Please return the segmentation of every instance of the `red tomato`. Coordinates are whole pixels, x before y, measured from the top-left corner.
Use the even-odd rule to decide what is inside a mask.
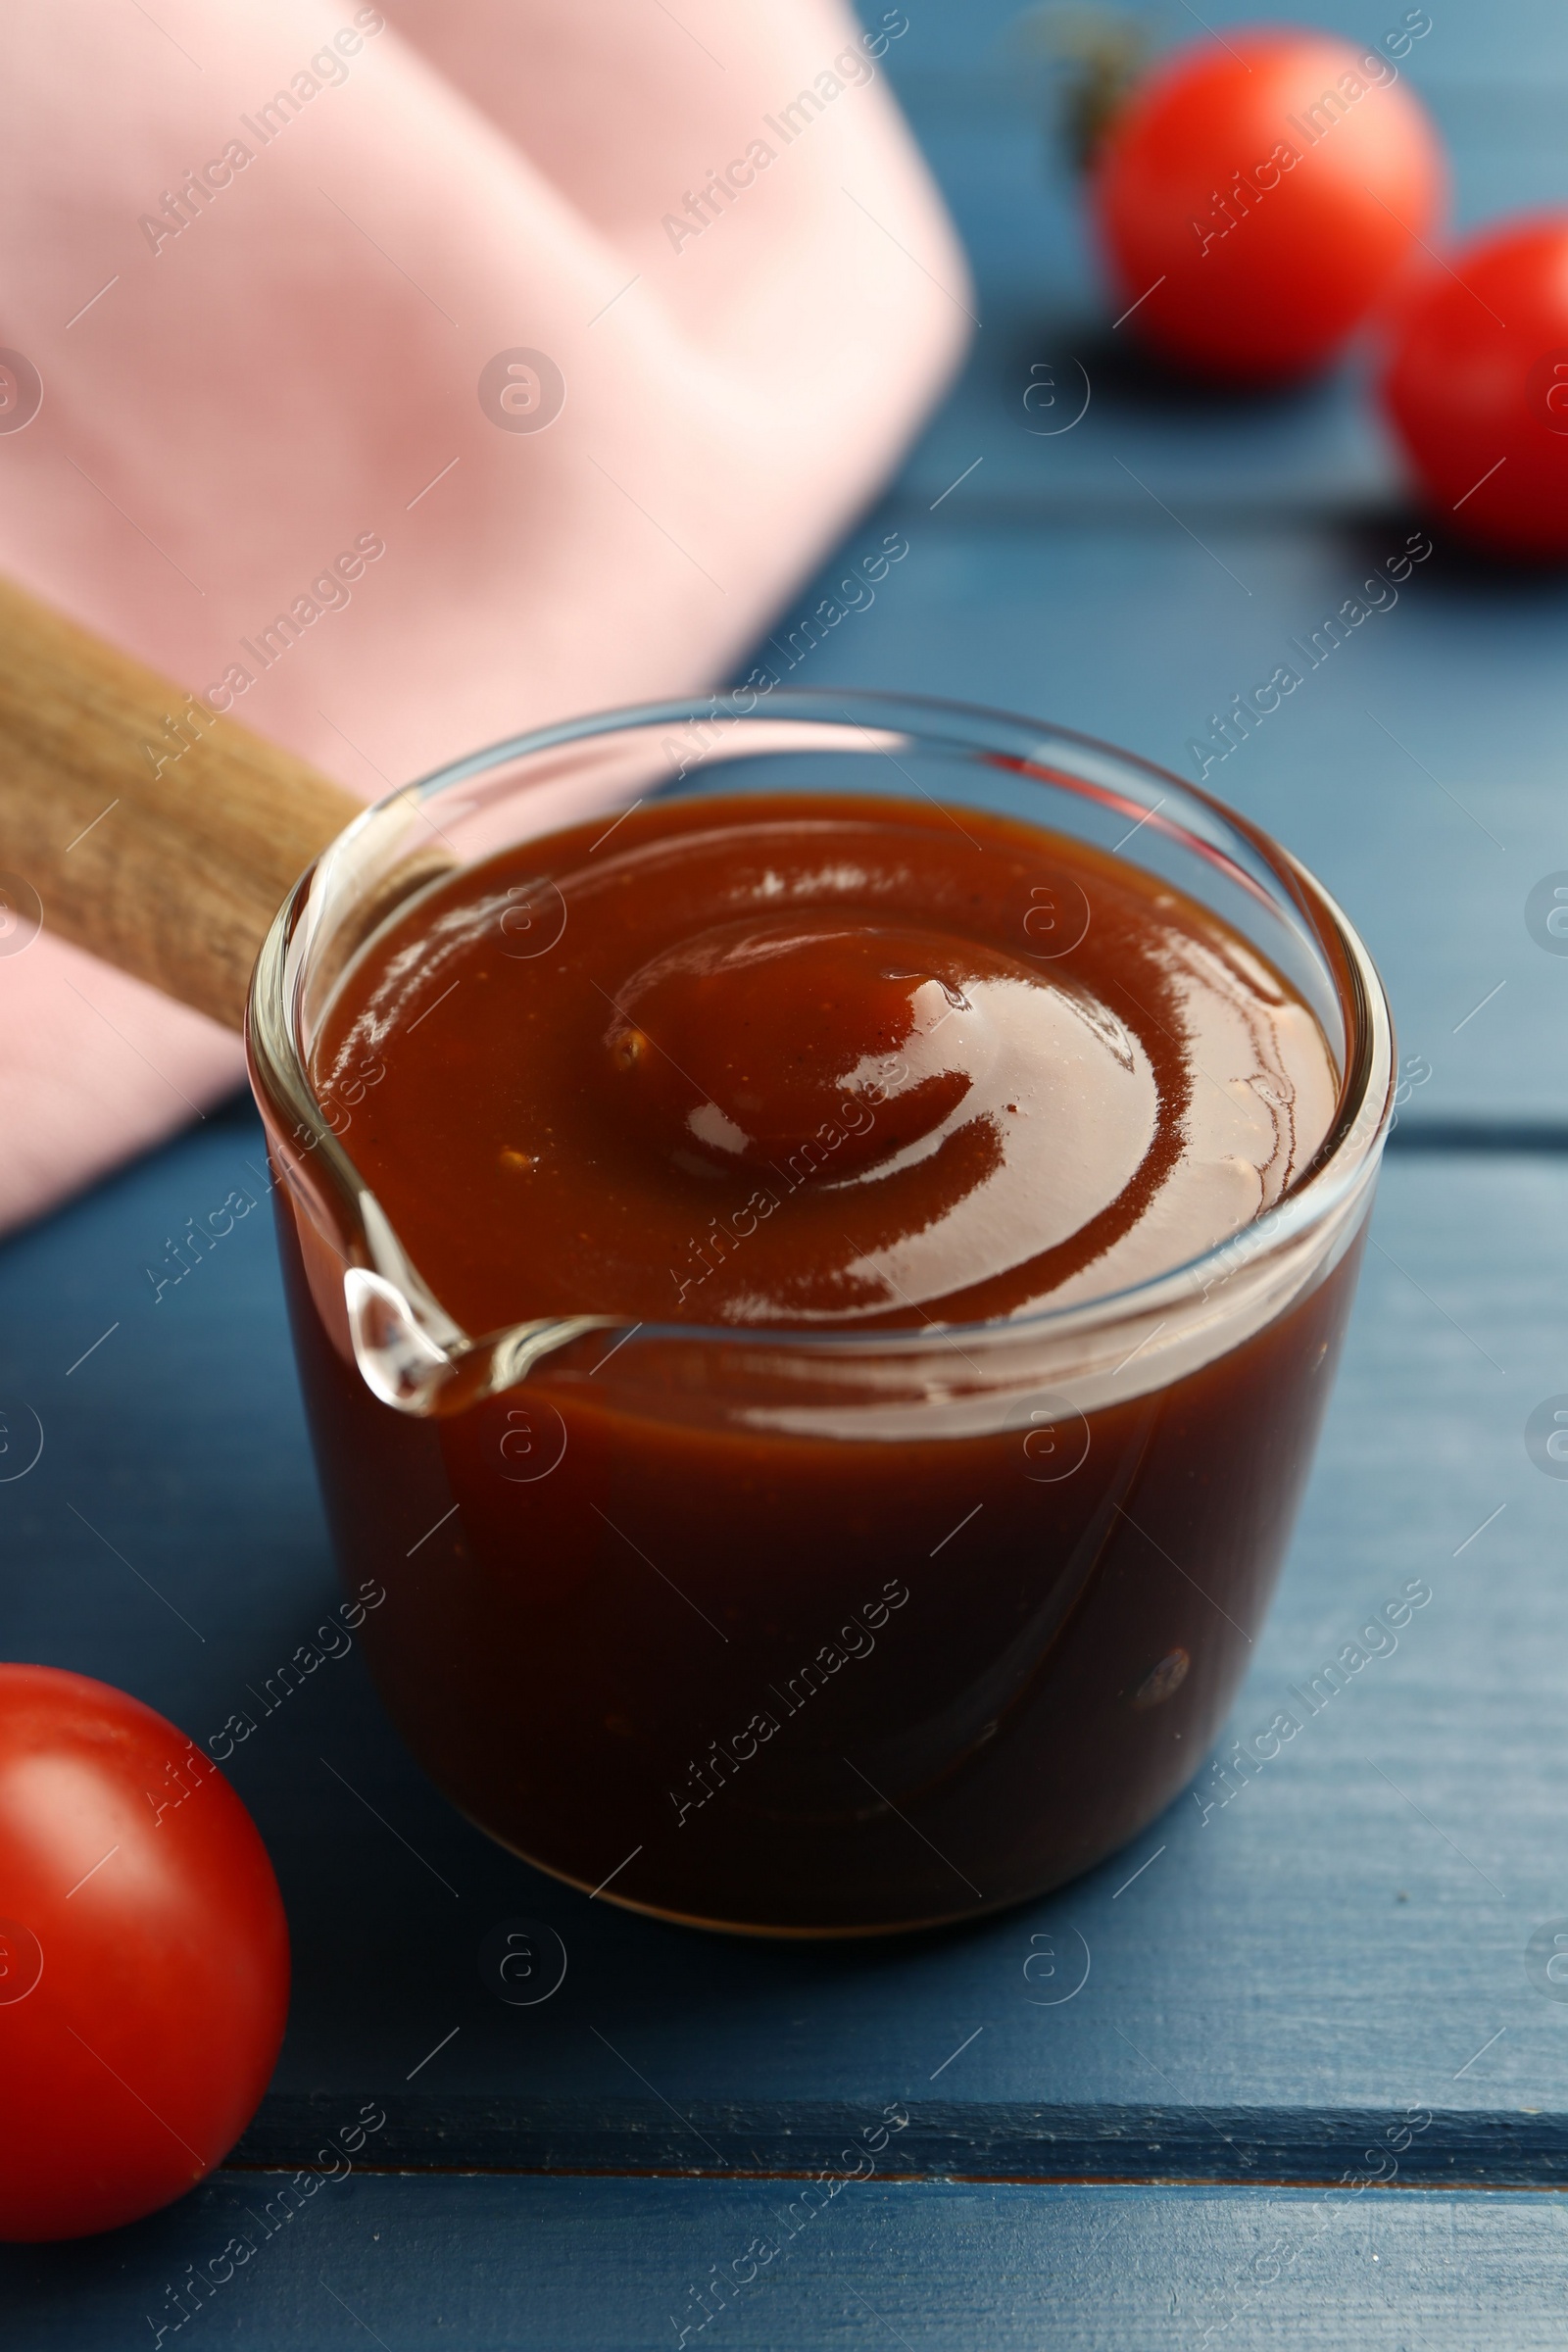
[[[1446,174],[1436,131],[1385,50],[1279,28],[1205,39],[1155,70],[1113,121],[1096,162],[1091,198],[1121,309],[1136,305],[1129,326],[1163,354],[1195,371],[1245,383],[1282,381],[1308,373],[1332,360],[1389,286],[1416,240],[1427,236],[1444,208]]]
[[[246,1810],[215,1765],[170,1723],[134,1698],[91,1679],[42,1666],[0,1665],[0,2238],[31,2240],[97,2232],[141,2216],[179,2196],[218,2164],[249,2122],[271,2073],[285,2023],[289,1973],[286,1920],[268,1853]]]
[[[1394,356],[1383,386],[1386,406],[1434,508],[1473,540],[1505,553],[1537,557],[1568,557],[1568,214],[1492,227],[1453,255],[1446,270],[1434,269],[1412,292],[1396,325]]]

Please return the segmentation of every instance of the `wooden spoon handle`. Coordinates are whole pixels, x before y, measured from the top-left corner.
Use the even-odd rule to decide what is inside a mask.
[[[51,611],[13,584],[0,581],[0,886],[11,899],[37,893],[44,927],[237,1030],[256,953],[282,900],[303,869],[360,810],[362,804],[317,771]]]

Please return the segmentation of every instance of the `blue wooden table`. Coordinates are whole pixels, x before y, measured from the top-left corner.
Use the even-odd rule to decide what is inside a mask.
[[[855,1948],[731,1944],[622,1914],[528,1872],[459,1820],[403,1754],[354,1652],[328,1664],[268,1717],[228,1766],[274,1855],[295,1936],[295,2007],[276,2081],[233,2160],[179,2207],[90,2244],[0,2251],[0,2341],[52,2348],[174,2341],[182,2283],[244,2227],[258,2251],[185,2326],[257,2347],[873,2346],[1560,2346],[1568,2332],[1568,2002],[1544,1962],[1568,1916],[1568,1487],[1526,1447],[1531,1412],[1568,1387],[1568,958],[1543,951],[1525,922],[1531,886],[1568,863],[1563,644],[1568,585],[1487,569],[1435,529],[1435,552],[1400,596],[1207,781],[1309,860],[1363,928],[1394,993],[1411,1088],[1389,1158],[1354,1329],[1294,1554],[1230,1730],[1247,1739],[1413,1578],[1432,1597],[1263,1770],[1216,1766],[1128,1851],[1050,1900],[968,1933]],[[1065,183],[1048,181],[997,0],[921,7],[892,64],[974,255],[984,325],[965,378],[850,551],[896,524],[911,548],[883,596],[811,652],[800,682],[912,687],[1047,714],[1196,773],[1186,745],[1414,527],[1355,377],[1253,407],[1162,393],[1108,337]],[[239,1103],[0,1252],[0,1404],[46,1440],[35,1470],[0,1488],[3,1647],[124,1684],[202,1740],[311,1633],[335,1594],[264,1218],[248,1218],[156,1307],[145,1272],[188,1216],[262,1179],[259,1129]],[[1463,217],[1564,196],[1568,45],[1557,11],[1471,4],[1440,20],[1410,68],[1449,135]],[[530,2006],[500,2000],[480,1967],[487,1936],[521,1921],[562,1980]],[[1081,423],[1047,436],[1029,383],[1078,380],[1093,387]],[[367,2105],[383,2119],[345,2177],[319,2153]],[[1299,11],[1365,35],[1383,24],[1348,9]]]

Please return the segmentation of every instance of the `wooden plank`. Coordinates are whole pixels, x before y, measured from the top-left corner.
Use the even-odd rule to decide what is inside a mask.
[[[798,2345],[1037,2352],[1193,2352],[1194,2346],[1470,2352],[1478,2341],[1525,2352],[1560,2347],[1568,2261],[1555,2198],[1342,2188],[1336,2193],[857,2181],[837,2191],[796,2180],[739,2181],[348,2177],[291,2206],[286,2176],[229,2171],[163,2217],[81,2245],[0,2249],[0,2287],[14,2340],[39,2352],[99,2352],[104,2344],[173,2345],[182,2308],[203,2341],[278,2352],[378,2343],[391,2352],[460,2345],[467,2352],[666,2352],[714,2341],[757,2352]]]
[[[1551,1156],[1410,1154],[1390,1164],[1364,1291],[1298,1542],[1234,1722],[1250,1738],[1411,1577],[1431,1583],[1434,1600],[1223,1807],[1186,1797],[1123,1856],[1050,1900],[959,1936],[857,1947],[760,1946],[670,1931],[557,1886],[509,1858],[455,1816],[401,1751],[353,1654],[324,1668],[238,1752],[232,1772],[274,1852],[294,1929],[297,1980],[289,2040],[254,2144],[260,2153],[310,2155],[322,2097],[382,2098],[406,2162],[515,2161],[702,2165],[788,2159],[849,2111],[905,2100],[919,2165],[1027,2173],[1074,2168],[1095,2133],[1125,2142],[1106,2169],[1149,2172],[1171,2132],[1189,2170],[1271,2172],[1330,2164],[1353,2117],[1419,2106],[1452,2114],[1418,2161],[1471,2178],[1554,2178],[1568,2139],[1562,2008],[1531,1985],[1523,1958],[1532,1930],[1568,1909],[1563,1838],[1568,1773],[1559,1735],[1568,1601],[1561,1566],[1567,1488],[1534,1468],[1521,1436],[1529,1409],[1561,1387],[1562,1166]],[[258,1183],[252,1121],[220,1117],[0,1252],[0,1394],[40,1413],[48,1442],[33,1473],[0,1490],[6,1647],[120,1681],[203,1738],[309,1634],[333,1594],[261,1206],[156,1305],[146,1272],[184,1220]],[[478,1943],[497,1922],[523,1916],[555,1926],[570,1954],[566,1984],[538,2009],[503,2008],[478,1979]],[[1080,1995],[1044,2007],[1040,1936],[1071,1953],[1082,1936],[1094,1960]],[[1228,2150],[1214,2111],[1250,2110]]]

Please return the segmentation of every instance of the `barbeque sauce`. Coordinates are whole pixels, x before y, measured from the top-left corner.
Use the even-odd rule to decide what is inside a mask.
[[[1271,1316],[1216,1336],[1175,1376],[1149,1350],[1088,1410],[1054,1391],[995,1401],[989,1343],[1042,1310],[1108,1298],[1245,1233],[1300,1180],[1334,1121],[1339,1073],[1308,1005],[1238,932],[1164,881],[1111,855],[984,810],[871,798],[746,795],[673,800],[519,846],[435,883],[371,939],[339,985],[312,1058],[318,1097],[345,1109],[341,1141],[422,1282],[471,1339],[564,1315],[608,1319],[503,1390],[408,1415],[372,1396],[347,1343],[338,1272],[304,1216],[281,1216],[296,1333],[323,1482],[346,1573],[388,1589],[364,1631],[379,1685],[415,1752],[463,1808],[516,1851],[590,1890],[679,1918],[773,1933],[855,1934],[956,1918],[1040,1892],[1124,1842],[1192,1776],[1225,1715],[1280,1563],[1327,1393],[1359,1255],[1354,1233]],[[816,1342],[906,1349],[874,1398]]]

